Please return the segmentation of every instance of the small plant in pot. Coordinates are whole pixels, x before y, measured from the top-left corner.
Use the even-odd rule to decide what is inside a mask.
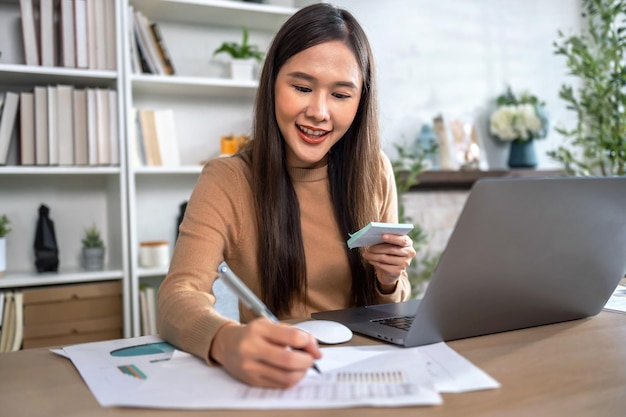
[[[230,62],[231,68],[231,77],[234,79],[253,79],[253,75],[255,62],[261,62],[264,57],[264,52],[260,51],[257,45],[253,45],[249,44],[249,33],[247,28],[243,26],[243,36],[242,43],[230,42],[225,42],[213,52],[213,56],[222,53],[226,53],[232,58]]]
[[[85,228],[85,233],[82,242],[83,246],[82,251],[82,260],[84,269],[92,271],[104,269],[104,260],[105,248],[102,240],[100,231],[94,223],[91,227]]]
[[[10,221],[7,215],[3,214],[0,218],[0,276],[3,276],[6,269],[6,262],[7,258],[6,253],[6,236],[13,230],[9,227]]]

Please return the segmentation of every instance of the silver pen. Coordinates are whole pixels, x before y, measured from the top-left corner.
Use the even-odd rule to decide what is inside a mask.
[[[241,301],[259,317],[265,317],[274,322],[279,323],[278,319],[260,299],[250,290],[230,268],[224,261],[218,265],[218,271],[225,285],[232,290]],[[312,368],[319,373],[322,373],[314,363]],[[303,350],[301,349],[293,348],[296,350]]]

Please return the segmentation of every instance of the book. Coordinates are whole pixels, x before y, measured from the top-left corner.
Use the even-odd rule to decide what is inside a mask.
[[[36,165],[48,165],[49,161],[48,152],[48,109],[47,87],[41,86],[35,86],[34,89],[35,125],[35,161]]]
[[[139,115],[141,130],[141,136],[143,140],[146,157],[146,166],[161,166],[162,164],[159,148],[156,130],[155,115],[154,110],[142,109],[138,111]]]
[[[138,110],[134,107],[131,111],[131,115],[130,120],[132,120],[134,124],[131,130],[131,138],[133,146],[133,167],[144,166],[147,164],[146,159],[143,136],[141,127],[141,123]]]
[[[109,127],[110,151],[110,164],[116,166],[120,165],[118,126],[118,114],[117,91],[109,88],[108,93],[109,97],[108,98],[109,109],[108,113]]]
[[[73,86],[69,85],[57,85],[57,126],[58,148],[58,163],[62,166],[71,166],[75,164],[74,159],[74,139],[73,100]]]
[[[109,110],[109,98],[108,89],[100,88],[96,88],[96,142],[98,159],[97,157],[97,165],[103,166],[106,165],[110,165],[111,161],[110,131]]]
[[[74,155],[75,165],[82,166],[88,165],[88,155],[87,112],[88,105],[87,102],[87,91],[84,89],[74,89],[73,93],[74,133]]]
[[[1,346],[2,337],[3,319],[4,313],[5,297],[5,293],[2,291],[0,291],[0,344]]]
[[[105,65],[104,69],[112,70],[116,70],[116,29],[115,14],[116,0],[101,0],[104,4],[104,18],[103,22],[105,27]]]
[[[147,313],[148,335],[154,335],[158,334],[156,322],[156,296],[154,287],[150,286],[146,286],[144,290],[146,299],[147,309]]]
[[[58,165],[59,161],[59,141],[58,137],[57,94],[57,90],[56,86],[47,86],[47,99],[48,104],[47,108],[48,112],[48,165]]]
[[[40,0],[39,22],[40,26],[39,37],[40,35],[41,65],[52,67],[56,65],[57,50],[56,33],[57,34],[54,16],[54,0]]]
[[[20,165],[35,165],[35,125],[34,92],[20,92],[20,108],[19,112],[20,118]]]
[[[352,249],[358,247],[363,247],[375,245],[383,242],[381,235],[384,234],[393,234],[402,235],[406,234],[414,228],[414,224],[402,223],[393,223],[371,222],[370,223],[358,231],[350,235],[350,237],[347,242],[349,248]]]
[[[13,301],[13,322],[14,320],[13,327],[12,341],[11,345],[7,345],[7,351],[11,352],[18,351],[22,345],[23,337],[23,294],[20,290],[15,290],[13,296],[14,300]]]
[[[78,68],[89,68],[88,36],[87,11],[87,5],[86,0],[74,0],[74,20],[75,44],[76,66]]]
[[[40,64],[39,55],[39,47],[37,37],[37,32],[35,24],[35,16],[33,4],[33,0],[20,0],[21,25],[24,51],[25,61],[26,65],[36,66]]]
[[[97,101],[95,88],[86,88],[87,98],[87,133],[88,155],[88,166],[94,166],[98,165],[98,150],[97,117]]]
[[[96,0],[86,0],[86,12],[87,34],[88,69],[98,69],[97,49],[97,45],[96,12]]]
[[[133,73],[141,73],[143,72],[138,50],[138,47],[135,33],[134,14],[134,8],[131,4],[128,7],[128,13],[129,31],[128,35],[130,52],[130,60],[131,68]]]
[[[133,14],[131,22],[132,22],[132,31],[133,29],[135,43],[137,47],[137,53],[140,66],[138,69],[138,72],[153,74],[158,74],[157,70],[155,66],[150,59],[149,54],[147,43],[141,33],[139,18],[137,12],[133,12],[133,10],[129,10],[134,13]]]
[[[159,46],[156,38],[151,28],[152,23],[146,16],[139,12],[140,15],[142,27],[141,27],[144,32],[148,45],[148,49],[150,56],[154,63],[156,67],[157,71],[159,75],[165,75],[167,74],[164,63],[160,57],[159,52]]]
[[[139,11],[135,11],[135,17],[134,21],[139,35],[138,39],[140,43],[140,50],[144,56],[144,58],[149,65],[151,72],[155,74],[164,75],[165,71],[158,57],[156,41],[150,28],[148,19]]]
[[[13,92],[6,92],[2,109],[2,113],[0,116],[0,165],[6,165],[14,129],[17,117],[19,105],[19,93]]]
[[[174,167],[180,165],[180,161],[173,109],[162,109],[160,110],[154,110],[154,120],[159,154],[162,166]]]
[[[0,291],[0,330],[2,327],[3,317],[4,309],[5,293],[2,291]]]
[[[171,56],[167,47],[160,27],[158,23],[154,22],[150,24],[150,28],[153,36],[156,41],[158,56],[165,71],[165,74],[170,75],[174,75],[175,71],[173,63]]]
[[[59,9],[60,7],[60,21],[61,59],[61,65],[64,67],[72,68],[76,67],[76,48],[75,44],[76,40],[74,10],[74,0],[60,0]]]
[[[0,353],[9,351],[9,347],[12,347],[13,338],[14,330],[14,322],[13,318],[14,310],[13,305],[14,301],[13,292],[8,290],[5,294],[5,298],[3,316],[2,329],[2,333],[0,337]]]
[[[149,316],[147,300],[145,288],[141,287],[139,293],[140,315],[141,319],[140,324],[141,322],[141,335],[144,336],[149,334],[150,325],[149,322]]]
[[[96,69],[107,69],[107,43],[106,14],[105,0],[97,0],[95,3],[95,30],[96,40],[95,44],[96,52]]]

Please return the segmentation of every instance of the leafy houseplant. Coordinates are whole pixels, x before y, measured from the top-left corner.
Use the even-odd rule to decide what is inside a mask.
[[[95,224],[90,227],[86,228],[82,241],[83,247],[82,251],[83,257],[83,267],[87,270],[102,270],[104,267],[104,256],[105,250],[100,231]]]
[[[216,55],[220,53],[227,53],[234,59],[248,59],[252,58],[260,62],[261,62],[264,57],[264,53],[258,50],[258,46],[254,45],[250,45],[248,41],[249,37],[249,33],[247,27],[243,27],[243,37],[241,45],[235,42],[224,42],[220,47],[215,50],[213,55]]]
[[[225,53],[231,56],[231,74],[232,78],[252,78],[252,73],[254,62],[261,62],[264,57],[264,53],[258,49],[258,46],[249,44],[249,33],[247,27],[243,27],[243,36],[242,43],[230,42],[225,42],[213,52],[213,56],[221,53]],[[242,61],[246,62],[245,69],[241,68],[243,64]]]
[[[101,234],[99,230],[95,224],[90,227],[85,229],[85,233],[82,242],[84,247],[91,248],[100,248],[105,246],[101,238]]]
[[[582,7],[587,29],[578,35],[565,36],[561,31],[557,32],[561,41],[554,42],[555,54],[565,56],[569,74],[581,80],[576,89],[572,85],[562,84],[559,95],[567,104],[567,108],[576,113],[577,122],[574,128],[557,127],[556,131],[564,136],[570,143],[572,149],[561,145],[555,150],[548,152],[549,156],[563,165],[566,172],[572,175],[626,175],[626,21],[624,17],[626,13],[626,0],[582,0]]]
[[[0,218],[0,238],[3,238],[10,233],[12,229],[9,227],[10,221],[6,214],[3,214]]]
[[[403,197],[412,187],[418,184],[418,175],[428,167],[427,159],[436,153],[438,146],[435,142],[425,146],[419,143],[413,147],[403,146],[398,144],[394,144],[400,159],[392,162],[396,184],[398,199],[398,218],[400,223],[413,223],[412,218],[407,215]],[[408,235],[413,241],[413,246],[418,254],[407,270],[412,289],[411,298],[419,296],[422,290],[423,284],[428,282],[438,262],[440,254],[423,253],[422,249],[428,242],[427,235],[421,226],[416,224],[414,228]]]

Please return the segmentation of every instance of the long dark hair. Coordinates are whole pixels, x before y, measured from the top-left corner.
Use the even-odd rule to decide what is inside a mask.
[[[278,72],[288,59],[307,48],[330,41],[342,41],[352,50],[361,68],[363,83],[359,106],[354,121],[342,139],[333,146],[328,159],[330,188],[336,217],[341,231],[344,236],[377,219],[379,215],[372,198],[377,195],[382,173],[374,67],[370,45],[362,28],[349,12],[326,3],[321,3],[304,8],[295,13],[281,28],[270,46],[262,72],[256,101],[252,140],[241,156],[251,164],[258,229],[258,263],[262,285],[263,297],[269,308],[281,315],[289,312],[295,299],[304,299],[306,292],[306,270],[301,228],[299,204],[286,166],[285,145],[274,114],[275,99],[274,90]],[[375,294],[375,280],[373,268],[363,261],[359,251],[346,248],[352,275],[353,305],[361,305],[373,302]]]

